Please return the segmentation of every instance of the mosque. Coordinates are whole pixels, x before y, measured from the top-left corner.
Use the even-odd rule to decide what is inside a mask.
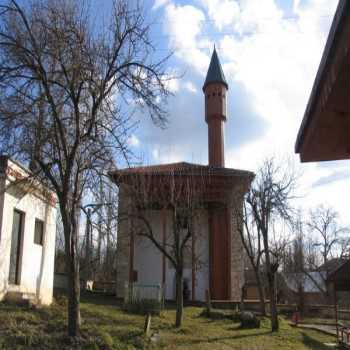
[[[178,182],[190,177],[204,184],[206,195],[201,208],[197,209],[198,214],[193,223],[196,240],[192,236],[187,243],[189,247],[184,266],[184,279],[189,290],[189,298],[194,301],[204,301],[208,290],[212,300],[240,300],[244,279],[244,252],[237,225],[242,225],[233,208],[242,208],[244,194],[247,192],[254,177],[252,172],[225,167],[224,128],[227,117],[228,84],[225,78],[215,47],[203,87],[205,107],[205,120],[208,126],[208,166],[184,162],[138,167],[116,170],[110,175],[119,188],[119,216],[131,210],[146,212],[154,234],[164,249],[170,249],[167,244],[171,236],[173,221],[172,209],[156,206],[136,207],[132,189],[136,184],[151,178],[152,186],[147,186],[145,196],[149,196],[151,191],[156,191],[158,182],[171,178]],[[134,215],[130,215],[128,220],[119,220],[117,250],[117,297],[123,297],[126,283],[135,283],[143,285],[163,285],[165,298],[169,300],[175,299],[175,270],[171,263],[154,243],[145,237],[135,234],[137,225]]]

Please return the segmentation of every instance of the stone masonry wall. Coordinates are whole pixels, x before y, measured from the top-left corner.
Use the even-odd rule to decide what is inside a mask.
[[[244,248],[241,239],[239,231],[237,225],[237,216],[242,207],[243,203],[242,196],[238,195],[238,193],[234,191],[231,198],[229,212],[231,217],[231,300],[240,301],[241,297],[241,291],[244,284]]]

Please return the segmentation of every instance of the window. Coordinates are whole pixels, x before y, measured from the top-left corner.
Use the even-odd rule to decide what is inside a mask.
[[[35,219],[35,223],[34,238],[34,243],[36,244],[43,245],[44,226],[44,222],[38,219]]]

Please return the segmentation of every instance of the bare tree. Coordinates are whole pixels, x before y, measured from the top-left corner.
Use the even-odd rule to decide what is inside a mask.
[[[310,218],[307,223],[309,230],[317,235],[317,242],[313,243],[317,247],[319,247],[321,255],[323,260],[323,264],[326,265],[330,258],[331,258],[338,254],[336,253],[337,247],[341,248],[342,239],[344,239],[343,234],[349,232],[349,228],[339,226],[337,221],[338,217],[338,213],[330,207],[325,207],[321,205],[314,209],[310,211]]]
[[[320,205],[317,208],[310,211],[310,215],[306,223],[299,226],[299,230],[301,237],[306,237],[304,226],[307,226],[310,234],[308,240],[299,248],[302,249],[303,260],[303,264],[299,266],[303,275],[302,279],[309,279],[318,290],[323,297],[324,301],[329,301],[330,295],[327,286],[328,275],[339,265],[344,257],[344,252],[349,241],[347,237],[342,234],[348,232],[348,227],[340,227],[337,222],[338,214],[331,208]],[[332,261],[333,257],[336,260]]]
[[[350,237],[343,237],[339,239],[340,251],[340,255],[339,255],[341,259],[349,259],[350,257]]]
[[[232,212],[234,220],[235,220],[237,229],[241,238],[244,249],[254,273],[258,289],[260,305],[260,311],[262,315],[266,316],[265,301],[265,294],[263,280],[263,276],[261,273],[262,262],[264,251],[262,245],[262,241],[261,230],[256,227],[251,210],[251,209],[244,200],[243,207],[243,211],[240,204],[238,208],[234,207]],[[240,203],[240,201],[236,201],[236,203]]]
[[[291,226],[292,231],[291,233],[294,237],[289,248],[285,250],[283,265],[283,269],[284,277],[289,288],[291,283],[293,293],[296,289],[298,310],[303,312],[304,308],[305,300],[305,288],[307,277],[305,273],[306,269],[306,249],[304,241],[304,224],[302,220],[301,211],[299,210],[296,216],[296,218]],[[287,293],[291,290],[287,288]],[[292,296],[294,299],[294,294]]]
[[[186,257],[190,251],[192,255],[192,263],[200,265],[199,256],[193,257],[194,252],[192,246],[195,240],[200,238],[200,230],[196,229],[195,222],[200,210],[205,208],[204,202],[205,190],[204,180],[201,177],[188,172],[181,173],[177,172],[161,176],[150,174],[137,174],[130,176],[125,187],[125,192],[130,199],[131,207],[126,208],[125,212],[119,212],[119,220],[132,219],[134,223],[134,233],[135,237],[143,237],[150,241],[166,258],[175,269],[176,283],[176,316],[175,327],[181,327],[183,316],[183,285],[184,281],[183,276]],[[157,235],[152,224],[152,218],[148,214],[151,209],[155,209],[159,215],[163,211],[170,211],[171,215],[171,229],[165,237]]]
[[[305,301],[304,295],[305,285],[305,270],[304,237],[303,223],[299,216],[295,225],[296,232],[296,236],[293,242],[293,267],[292,271],[294,274],[297,286],[298,296],[298,310],[302,312],[304,311]]]
[[[10,0],[0,5],[0,150],[30,162],[33,174],[56,192],[61,216],[65,240],[65,252],[69,277],[68,334],[75,337],[79,332],[80,312],[79,306],[80,296],[78,246],[79,213],[85,191],[92,178],[110,168],[121,155],[128,157],[127,140],[131,125],[124,103],[132,98],[139,107],[147,109],[153,121],[162,125],[166,120],[164,101],[168,94],[164,84],[167,77],[164,70],[166,60],[156,61],[152,58],[153,47],[148,35],[149,28],[141,9],[124,0],[116,0],[110,15],[110,23],[102,28],[94,27],[87,3],[75,0],[36,0],[24,3],[14,0]]]
[[[279,327],[276,302],[275,277],[279,267],[281,254],[279,254],[285,247],[284,243],[280,249],[279,245],[271,244],[271,240],[273,235],[273,226],[276,219],[285,220],[289,221],[292,217],[292,210],[289,204],[295,184],[296,179],[294,173],[289,170],[287,163],[283,168],[282,165],[277,165],[275,160],[272,158],[264,161],[263,165],[258,172],[251,188],[247,196],[247,204],[251,209],[254,222],[256,226],[256,230],[260,232],[262,238],[264,250],[265,262],[269,293],[272,331],[277,331]]]

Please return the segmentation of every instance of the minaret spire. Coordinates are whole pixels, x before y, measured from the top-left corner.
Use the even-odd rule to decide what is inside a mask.
[[[224,74],[218,57],[216,49],[214,43],[214,48],[209,66],[206,78],[203,86],[203,90],[204,92],[206,86],[211,83],[221,83],[225,85],[227,90],[228,89],[228,85]]]

